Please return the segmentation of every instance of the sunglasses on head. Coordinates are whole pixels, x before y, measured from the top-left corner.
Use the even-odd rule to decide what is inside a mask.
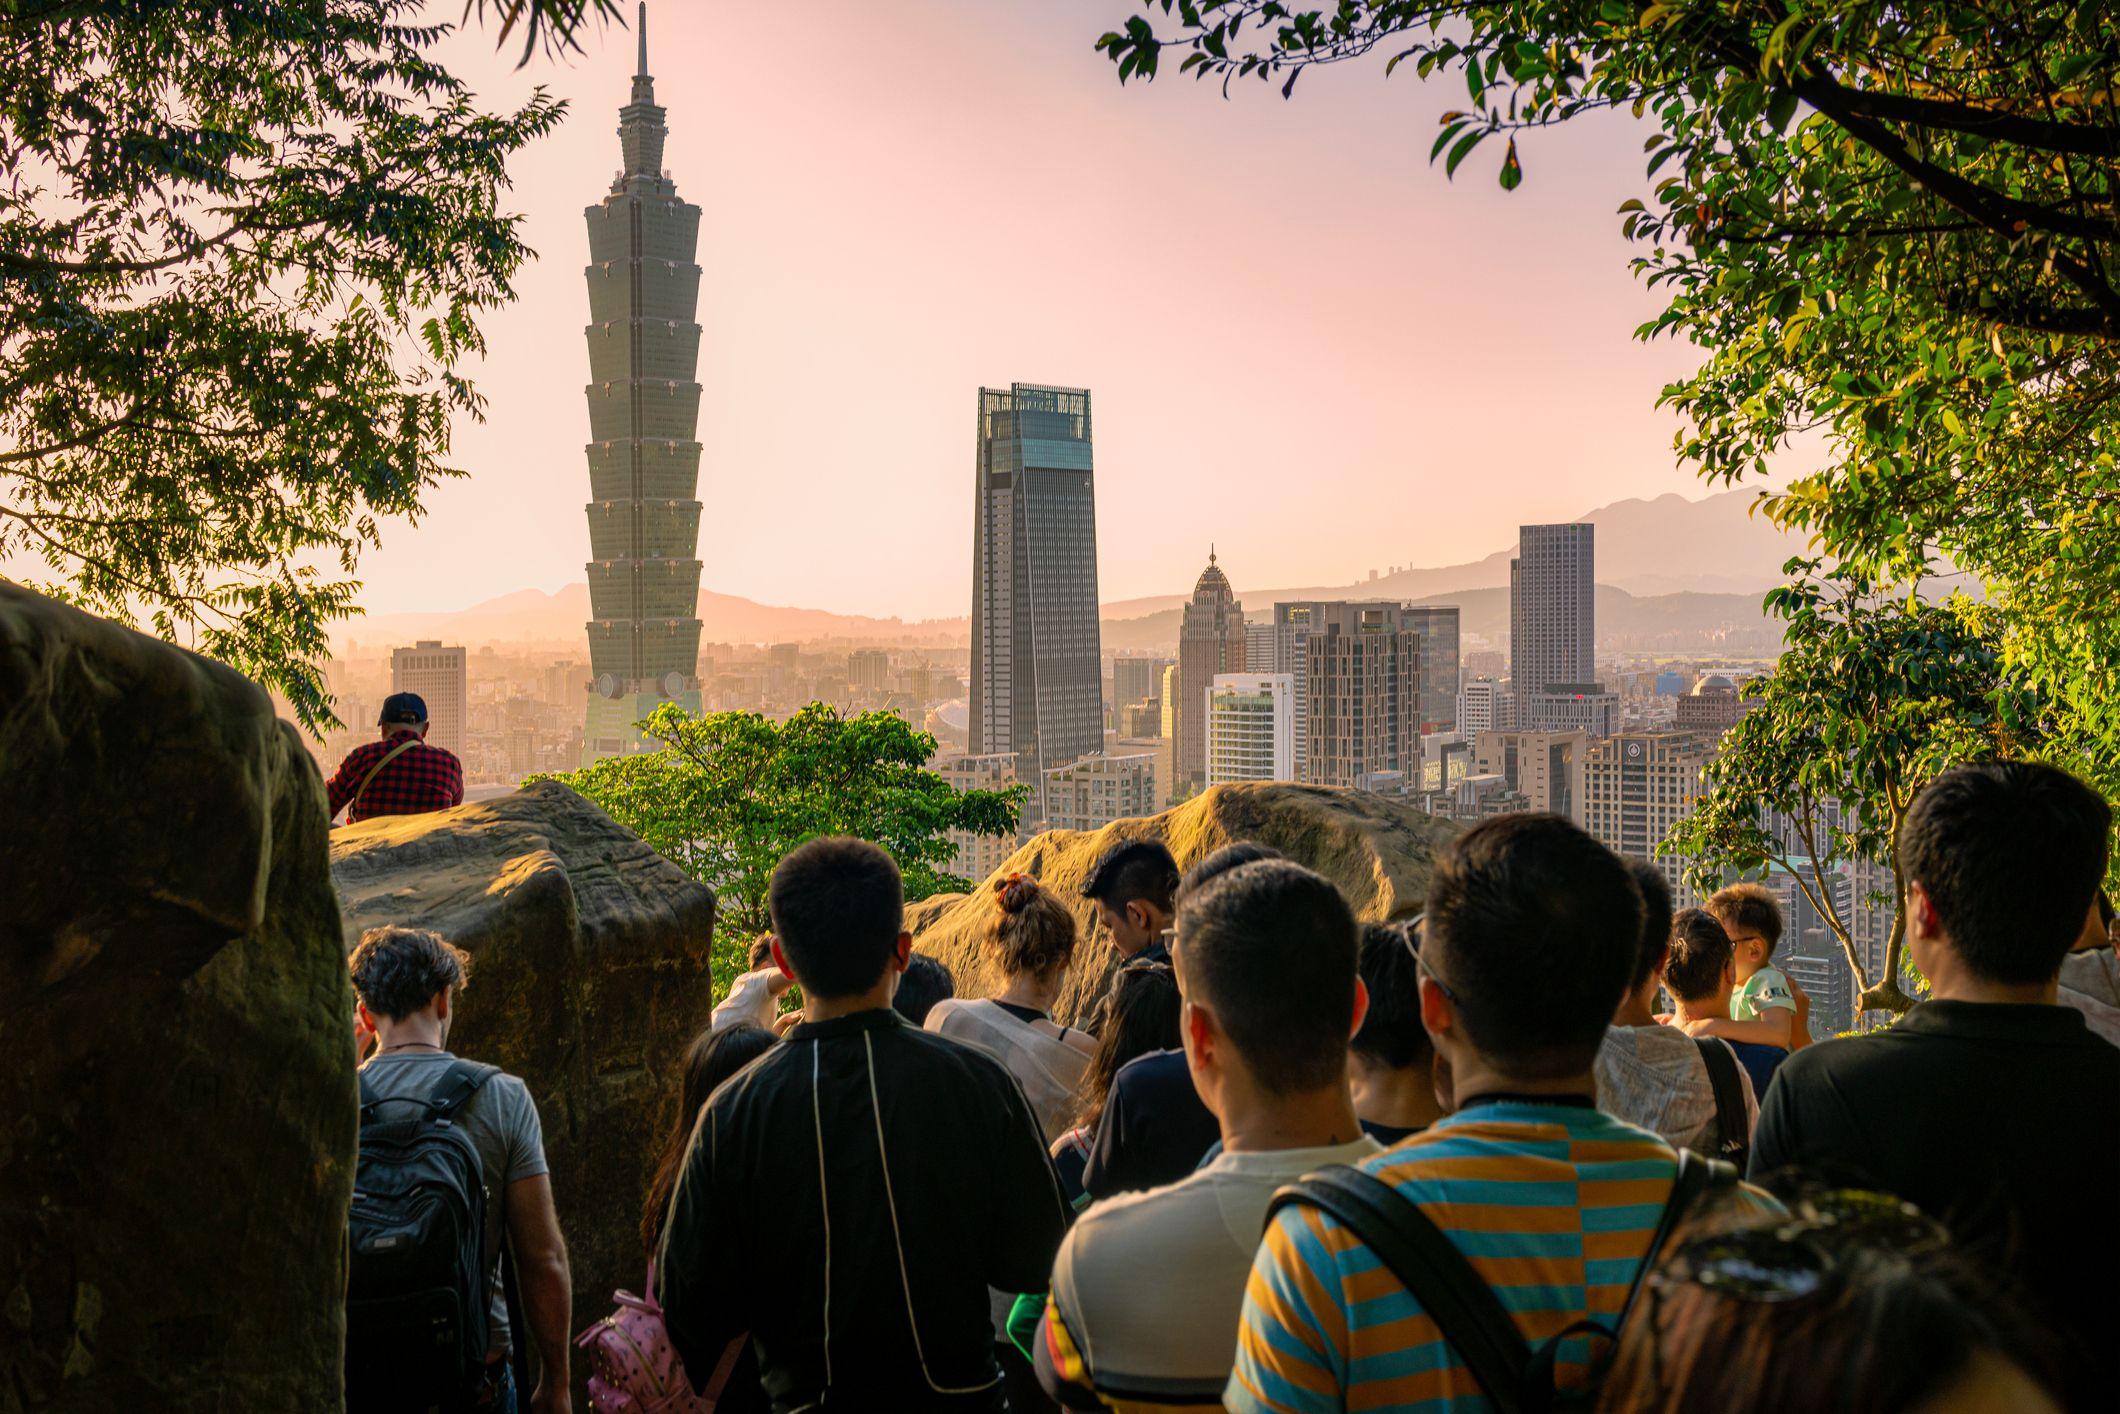
[[[1805,1300],[1829,1288],[1841,1265],[1839,1250],[1844,1243],[1858,1243],[1912,1254],[1948,1246],[1948,1230],[1913,1205],[1886,1194],[1850,1189],[1825,1190],[1799,1200],[1783,1223],[1704,1236],[1689,1242],[1653,1280],[1660,1287],[1690,1283],[1743,1302],[1774,1304]]]

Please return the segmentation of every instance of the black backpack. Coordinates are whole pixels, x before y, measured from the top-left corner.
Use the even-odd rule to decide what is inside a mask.
[[[1746,1166],[1750,1149],[1750,1128],[1744,1102],[1740,1064],[1731,1048],[1718,1038],[1703,1036],[1694,1039],[1709,1075],[1717,1109],[1717,1124],[1720,1142],[1716,1156],[1742,1171]]]
[[[1267,1218],[1291,1204],[1323,1210],[1359,1238],[1418,1300],[1483,1389],[1498,1414],[1537,1414],[1592,1407],[1596,1388],[1558,1390],[1555,1368],[1561,1344],[1575,1336],[1602,1335],[1616,1343],[1641,1285],[1674,1227],[1704,1194],[1735,1184],[1738,1174],[1731,1166],[1681,1151],[1672,1191],[1617,1321],[1611,1328],[1593,1320],[1579,1321],[1533,1350],[1485,1280],[1419,1206],[1402,1198],[1391,1185],[1351,1166],[1330,1166],[1276,1191]]]
[[[487,1192],[477,1147],[453,1121],[458,1110],[498,1071],[496,1067],[455,1059],[442,1072],[427,1096],[379,1097],[362,1074],[358,1164],[350,1213],[346,1351],[346,1407],[350,1414],[383,1414],[468,1408],[485,1373],[491,1283],[484,1253]],[[424,1106],[415,1118],[385,1122],[374,1118],[377,1104]]]

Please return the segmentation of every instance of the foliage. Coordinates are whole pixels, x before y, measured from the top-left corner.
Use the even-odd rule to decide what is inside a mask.
[[[1915,6],[1874,0],[1534,0],[1347,0],[1318,10],[1272,0],[1150,0],[1098,43],[1122,78],[1153,78],[1173,51],[1180,71],[1228,85],[1254,78],[1290,89],[1308,68],[1371,56],[1464,80],[1468,106],[1443,114],[1430,158],[1453,173],[1488,139],[1502,142],[1501,185],[1514,188],[1526,173],[1517,138],[1595,110],[1621,109],[1647,121],[1646,194],[1620,207],[1640,273],[1667,301],[1639,335],[1685,337],[1705,351],[1701,368],[1663,393],[1684,420],[1676,451],[1708,481],[1729,484],[1760,473],[1795,434],[1821,432],[1829,463],[1763,501],[1777,522],[1813,534],[1815,547],[1888,581],[1913,581],[1938,554],[1984,580],[2010,661],[2045,690],[2060,728],[2110,793],[2120,793],[2120,703],[2108,689],[2108,664],[2120,655],[2120,462],[2120,7],[2064,0],[1940,0]]]
[[[40,587],[224,659],[281,692],[312,731],[332,721],[318,669],[329,624],[352,613],[359,554],[378,543],[382,517],[419,515],[422,495],[446,476],[451,416],[479,413],[482,401],[458,368],[483,347],[476,316],[510,299],[509,281],[526,255],[515,217],[500,209],[509,156],[559,123],[564,108],[541,91],[515,112],[488,114],[432,54],[448,27],[420,23],[418,0],[261,0],[226,6],[171,6],[146,0],[0,3],[0,435],[0,555],[43,562],[52,577]]]
[[[694,716],[666,702],[641,724],[658,749],[605,759],[556,778],[586,796],[690,874],[717,889],[722,917],[745,939],[768,928],[768,885],[780,857],[806,840],[825,835],[851,835],[876,843],[897,860],[909,900],[967,888],[967,882],[945,871],[955,852],[946,831],[1005,836],[1014,830],[1024,790],[958,792],[924,765],[937,748],[935,740],[891,713],[871,711],[845,717],[826,703],[813,703],[780,724],[754,712],[723,712]]]
[[[1791,876],[1842,945],[1865,1009],[1904,1010],[1911,1002],[1899,984],[1906,915],[1895,872],[1892,924],[1882,965],[1874,970],[1855,942],[1852,910],[1870,901],[1835,891],[1835,876],[1863,861],[1892,869],[1899,830],[1913,797],[1936,773],[1955,762],[2024,755],[2039,744],[2044,728],[2038,698],[2010,674],[1983,609],[1959,597],[1941,603],[1881,594],[1867,577],[1848,568],[1822,573],[1816,561],[1796,560],[1787,566],[1795,581],[1767,596],[1767,608],[1786,621],[1786,649],[1772,670],[1746,686],[1757,705],[1723,737],[1720,754],[1704,769],[1704,795],[1665,841],[1665,851],[1696,858],[1694,883],[1705,893],[1732,874],[1757,875],[1771,866]]]

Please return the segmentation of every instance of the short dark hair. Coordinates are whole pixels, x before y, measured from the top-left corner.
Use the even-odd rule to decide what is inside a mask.
[[[1423,958],[1445,988],[1469,1043],[1500,1071],[1525,1078],[1552,1078],[1589,1068],[1632,974],[1640,944],[1642,902],[1638,886],[1620,858],[1567,819],[1548,813],[1492,817],[1471,827],[1436,856],[1425,912]]]
[[[1641,988],[1648,980],[1672,940],[1673,920],[1673,901],[1668,883],[1658,867],[1645,861],[1630,858],[1626,862],[1642,897],[1643,920],[1630,990]]]
[[[2022,984],[2052,979],[2080,933],[2106,869],[2111,813],[2105,801],[2072,774],[2039,762],[2005,762],[1956,767],[1933,780],[1916,798],[1900,829],[1898,859],[1901,880],[1922,886],[1946,931],[1951,947],[1974,974],[1992,982]]]
[[[1185,897],[1178,911],[1176,961],[1187,995],[1206,1005],[1243,1058],[1255,1081],[1274,1095],[1316,1090],[1343,1078],[1354,1004],[1359,936],[1354,914],[1335,888],[1319,875],[1287,860],[1264,860],[1240,866]]]
[[[1709,898],[1706,907],[1730,933],[1742,932],[1760,937],[1765,943],[1770,957],[1778,946],[1784,927],[1780,905],[1773,893],[1758,882],[1741,882],[1723,888]]]
[[[1221,847],[1194,863],[1184,874],[1177,887],[1176,898],[1180,900],[1219,876],[1243,865],[1260,861],[1282,859],[1286,857],[1279,849],[1254,841],[1239,841]]]
[[[937,1002],[954,996],[954,977],[948,967],[930,955],[914,953],[900,977],[893,996],[893,1008],[915,1026],[923,1025],[929,1012]]]
[[[853,996],[876,984],[895,953],[904,922],[903,887],[899,869],[888,853],[872,843],[849,837],[822,837],[805,843],[785,855],[774,870],[770,885],[770,912],[776,935],[792,972],[808,994],[822,998]]]
[[[1433,1047],[1421,1020],[1416,961],[1417,935],[1412,922],[1368,923],[1361,928],[1358,973],[1368,994],[1368,1008],[1362,1024],[1351,1039],[1351,1048],[1371,1064],[1401,1070],[1423,1065],[1432,1058]]]
[[[1673,919],[1669,945],[1669,957],[1664,976],[1667,990],[1679,1001],[1694,1001],[1715,992],[1733,956],[1734,947],[1720,920],[1702,908],[1687,908]]]
[[[470,957],[433,931],[401,926],[384,926],[367,929],[348,961],[355,991],[371,1013],[396,1021],[426,1008],[440,992],[457,990],[469,980]]]
[[[1083,896],[1118,910],[1133,901],[1144,901],[1164,912],[1172,911],[1179,878],[1176,862],[1168,848],[1157,840],[1125,841],[1110,848],[1100,859],[1081,888]]]

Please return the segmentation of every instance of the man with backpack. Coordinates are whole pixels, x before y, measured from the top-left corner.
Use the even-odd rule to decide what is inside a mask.
[[[527,1338],[539,1355],[538,1382],[527,1407],[536,1414],[569,1414],[571,1277],[549,1182],[538,1113],[522,1080],[489,1066],[461,1060],[445,1049],[457,995],[468,974],[468,956],[431,931],[400,927],[369,929],[349,960],[358,1003],[357,1036],[373,1035],[376,1052],[361,1068],[361,1145],[349,1234],[347,1380],[349,1413],[477,1409],[512,1414],[518,1406],[502,1258],[511,1248]]]
[[[1419,958],[1422,1018],[1435,1044],[1438,1093],[1451,1112],[1428,1129],[1356,1167],[1324,1170],[1278,1194],[1246,1295],[1234,1372],[1222,1398],[1236,1414],[1398,1407],[1505,1411],[1551,1404],[1554,1393],[1592,1387],[1644,1273],[1669,1229],[1703,1191],[1735,1187],[1733,1169],[1675,1152],[1660,1139],[1597,1110],[1595,1065],[1601,1039],[1635,970],[1644,903],[1626,864],[1571,823],[1553,815],[1514,815],[1476,824],[1436,860]]]

